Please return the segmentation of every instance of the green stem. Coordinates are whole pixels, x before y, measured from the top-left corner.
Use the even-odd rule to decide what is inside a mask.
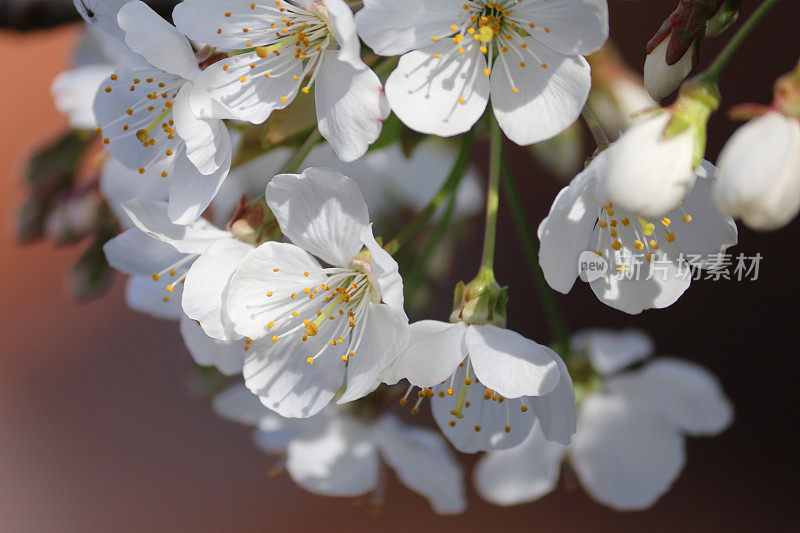
[[[481,263],[481,272],[493,272],[498,209],[499,205],[499,186],[503,154],[502,144],[503,140],[502,134],[497,120],[492,116],[490,122],[490,148],[489,177],[487,189],[486,218],[483,249]]]
[[[713,83],[717,82],[722,71],[746,38],[771,8],[781,0],[764,0],[752,14],[744,24],[738,29],[736,33],[717,56],[708,68],[698,76]]]
[[[392,256],[431,219],[441,204],[460,183],[464,175],[469,162],[474,138],[474,134],[471,130],[462,137],[457,157],[449,175],[438,191],[422,211],[393,239],[384,247]]]
[[[582,116],[594,139],[597,146],[600,147],[607,147],[610,143],[608,138],[588,104],[583,107]]]
[[[281,173],[289,174],[296,173],[299,169],[303,162],[310,152],[322,139],[321,135],[318,128],[314,128],[310,134],[287,163]]]
[[[538,247],[530,230],[526,216],[518,195],[507,161],[504,157],[501,162],[501,172],[503,183],[504,197],[509,206],[517,234],[523,248],[529,272],[534,282],[534,286],[546,316],[551,333],[557,341],[564,357],[569,354],[569,330],[563,315],[545,279],[538,262]]]

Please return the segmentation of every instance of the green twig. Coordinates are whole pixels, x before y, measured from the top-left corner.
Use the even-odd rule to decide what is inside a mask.
[[[317,128],[314,128],[313,130],[307,138],[284,167],[281,173],[290,174],[297,172],[312,149],[322,140],[322,136]]]
[[[443,202],[448,198],[451,192],[457,188],[463,177],[469,162],[474,139],[474,135],[471,130],[462,137],[458,154],[450,173],[446,180],[424,209],[393,239],[384,247],[392,256],[429,221]]]
[[[481,263],[481,272],[493,272],[499,199],[499,186],[503,154],[502,144],[503,140],[502,133],[496,119],[492,116],[490,122],[490,149],[489,176],[487,190],[485,231]]]

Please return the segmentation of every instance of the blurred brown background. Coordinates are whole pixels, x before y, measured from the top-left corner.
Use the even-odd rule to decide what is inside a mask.
[[[335,531],[486,530],[541,531],[784,531],[797,530],[797,365],[800,330],[797,325],[800,223],[774,234],[761,235],[741,230],[739,252],[764,255],[758,282],[697,282],[673,307],[631,318],[606,308],[580,283],[569,297],[561,297],[573,329],[589,326],[640,326],[655,336],[660,352],[684,356],[707,366],[719,377],[738,410],[734,426],[718,438],[688,440],[688,464],[670,493],[647,512],[618,514],[593,503],[582,491],[564,487],[535,503],[506,510],[481,503],[471,493],[468,513],[456,518],[437,518],[423,499],[401,487],[391,475],[384,509],[376,516],[346,500],[317,497],[304,492],[285,477],[273,480],[265,476],[271,460],[252,446],[249,429],[219,420],[204,402],[185,390],[187,357],[175,325],[140,316],[124,308],[121,276],[108,297],[78,306],[67,297],[63,279],[79,250],[53,250],[48,244],[20,248],[13,239],[14,213],[22,201],[21,168],[30,150],[66,127],[49,96],[49,82],[67,65],[78,34],[77,27],[26,35],[0,33],[1,217],[0,258],[0,531],[196,531],[239,530],[302,531],[322,528]],[[723,109],[740,102],[769,102],[774,78],[792,68],[800,53],[797,24],[800,7],[798,0],[784,0],[755,31],[722,78]],[[513,287],[509,325],[535,339],[546,340],[546,328],[525,273],[508,216],[503,215],[500,224],[497,278]],[[673,7],[674,1],[610,2],[613,37],[633,65],[641,68],[644,44]],[[559,187],[516,153],[517,177],[529,203],[531,224],[539,224]],[[735,126],[720,113],[711,120],[708,155],[713,160]],[[707,63],[731,32],[705,44],[702,63]],[[454,274],[469,279],[471,268],[462,267]],[[445,309],[451,297],[446,289],[439,295]],[[746,15],[756,2],[744,0]]]

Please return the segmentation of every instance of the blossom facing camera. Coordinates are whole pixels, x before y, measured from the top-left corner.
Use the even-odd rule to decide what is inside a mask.
[[[538,237],[540,241],[539,262],[547,282],[555,290],[567,294],[578,276],[578,269],[582,254],[589,250],[608,263],[608,274],[590,280],[590,288],[600,300],[614,308],[633,315],[650,308],[663,308],[672,304],[688,289],[691,280],[687,258],[695,256],[703,259],[692,264],[700,269],[714,267],[716,256],[737,243],[737,229],[733,219],[718,212],[711,200],[714,166],[705,161],[698,170],[695,184],[685,200],[673,211],[656,218],[624,209],[609,201],[602,191],[601,178],[612,155],[610,149],[600,153],[583,172],[558,194],[548,215],[539,226]]]
[[[352,161],[361,157],[379,136],[389,110],[380,80],[360,57],[360,45],[352,12],[344,0],[301,1],[221,2],[214,0],[188,0],[177,5],[173,13],[177,27],[191,38],[233,53],[208,67],[198,79],[192,97],[192,107],[199,116],[206,118],[233,118],[258,124],[264,122],[274,110],[286,108],[300,92],[308,94],[313,86],[319,130],[343,161]]]
[[[739,128],[727,142],[720,156],[713,194],[716,205],[724,212],[741,219],[748,227],[763,231],[779,229],[795,218],[800,210],[800,120],[773,110]]]
[[[513,505],[536,500],[556,488],[563,461],[568,461],[584,489],[595,501],[619,511],[641,510],[652,506],[672,485],[685,464],[685,436],[714,436],[725,430],[733,420],[733,409],[715,376],[695,363],[664,357],[652,360],[640,369],[624,370],[629,364],[651,357],[652,344],[646,336],[636,331],[611,332],[593,330],[575,334],[573,344],[598,374],[596,385],[587,390],[580,406],[578,428],[571,446],[566,446],[546,440],[540,428],[536,427],[526,441],[516,448],[488,453],[478,464],[474,472],[475,487],[482,498],[498,505]]]
[[[378,387],[380,373],[389,366],[408,340],[408,320],[403,309],[403,287],[397,263],[374,239],[365,202],[355,181],[330,169],[310,168],[299,175],[287,174],[277,176],[267,185],[266,200],[283,233],[293,244],[270,242],[261,245],[246,255],[233,276],[228,291],[226,310],[236,332],[252,340],[244,368],[245,384],[271,409],[285,417],[304,418],[319,412],[345,387],[337,403],[344,403],[363,397]]]
[[[590,68],[583,56],[600,48],[609,35],[606,0],[552,0],[548,2],[471,0],[436,2],[425,1],[367,0],[356,18],[360,36],[376,53],[389,56],[403,54],[396,69],[387,80],[386,91],[391,108],[404,123],[419,132],[447,137],[468,131],[483,114],[491,95],[493,112],[507,137],[520,145],[529,145],[554,137],[577,119],[588,97],[590,86]]]
[[[125,3],[116,16],[127,46],[147,60],[148,64],[136,69],[118,70],[100,87],[94,101],[94,110],[103,144],[121,164],[142,174],[154,167],[162,167],[161,176],[170,180],[169,217],[174,223],[187,224],[198,218],[208,206],[220,188],[230,169],[232,154],[231,139],[225,124],[220,120],[198,118],[190,109],[189,100],[194,82],[201,72],[189,41],[143,2],[137,0]]]

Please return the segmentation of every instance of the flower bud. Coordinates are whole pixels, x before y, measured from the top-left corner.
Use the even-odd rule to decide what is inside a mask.
[[[715,37],[724,31],[734,23],[738,18],[741,0],[727,0],[722,3],[717,11],[706,23],[705,37]]]
[[[601,178],[601,193],[606,200],[623,209],[648,218],[660,217],[678,207],[693,186],[696,175],[695,169],[701,163],[705,150],[707,120],[719,104],[719,95],[714,87],[704,81],[695,81],[685,84],[675,104],[659,113],[652,114],[633,126],[608,148],[607,164],[603,168]]]
[[[491,271],[483,270],[474,280],[467,284],[459,281],[454,294],[454,303],[453,310],[450,316],[450,322],[462,321],[466,323],[475,325],[490,324],[500,327],[506,327],[507,287],[500,287]]]
[[[103,199],[97,191],[93,189],[79,195],[62,200],[52,207],[52,211],[47,216],[45,224],[45,230],[47,237],[57,245],[66,245],[79,241],[91,233],[100,225],[102,217],[106,213],[104,209],[105,205]]]
[[[719,24],[730,24],[731,20],[727,20],[720,12],[727,3],[735,4],[737,0],[681,0],[677,8],[662,25],[656,34],[647,44],[647,56],[644,68],[644,81],[650,95],[656,100],[660,100],[672,93],[693,69],[697,62],[703,39],[708,30],[708,22],[719,14],[722,20],[712,22],[712,32],[716,30]]]
[[[281,239],[281,234],[279,226],[273,214],[263,201],[249,205],[246,196],[243,196],[229,224],[228,228],[236,239],[242,242],[255,245],[268,241],[277,241]]]
[[[746,225],[757,230],[774,230],[784,226],[795,217],[800,209],[800,119],[785,116],[777,111],[771,111],[739,128],[728,141],[720,156],[713,193],[714,200],[721,210],[744,221]]]
[[[109,265],[103,250],[103,244],[112,236],[108,235],[98,235],[93,243],[73,267],[69,279],[69,283],[72,294],[76,299],[84,301],[99,297],[107,291],[110,286],[113,275],[113,271]]]

